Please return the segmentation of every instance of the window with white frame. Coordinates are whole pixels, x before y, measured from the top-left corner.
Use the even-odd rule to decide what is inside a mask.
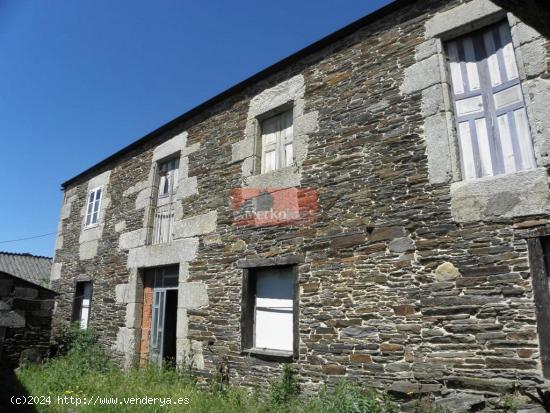
[[[177,189],[178,182],[179,158],[172,158],[172,159],[159,163],[158,172],[159,170],[159,197],[164,197],[169,196],[175,193]]]
[[[76,285],[74,298],[73,303],[73,309],[72,322],[78,322],[81,329],[87,329],[89,320],[91,303],[92,295],[92,282],[88,281],[81,282],[77,282]]]
[[[262,122],[261,129],[262,133],[261,140],[261,173],[265,173],[289,166],[293,163],[293,111],[289,110],[267,119]]]
[[[462,37],[446,42],[446,48],[459,141],[462,171],[462,178],[466,180],[509,173],[535,168],[536,164],[530,130],[509,25],[504,21]]]
[[[99,221],[99,215],[101,206],[102,192],[102,187],[99,187],[89,192],[88,197],[86,213],[85,226],[88,227],[97,225]]]

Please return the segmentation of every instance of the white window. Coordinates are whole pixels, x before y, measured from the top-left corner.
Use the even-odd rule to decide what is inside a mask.
[[[254,315],[254,348],[259,349],[267,349],[287,351],[293,351],[294,335],[294,314],[293,310],[294,292],[294,277],[290,268],[269,268],[256,271],[256,291]]]
[[[166,197],[171,195],[175,193],[177,189],[178,183],[178,179],[179,159],[174,158],[159,164],[159,197]]]
[[[87,329],[90,312],[91,303],[92,295],[92,284],[89,280],[84,282],[77,282],[76,287],[74,300],[73,305],[73,321],[78,322],[81,329]]]
[[[262,121],[261,154],[261,173],[265,173],[279,169],[293,164],[293,119],[292,110],[290,110]]]
[[[463,179],[469,179],[511,173],[536,167],[530,130],[509,27],[506,21],[448,42],[446,45],[459,140]]]
[[[85,226],[88,227],[97,225],[99,221],[99,215],[101,206],[102,192],[102,187],[99,187],[89,192],[87,205],[86,214]]]

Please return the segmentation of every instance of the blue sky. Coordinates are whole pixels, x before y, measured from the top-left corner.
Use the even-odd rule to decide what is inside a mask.
[[[56,231],[62,197],[60,184],[114,152],[225,89],[322,37],[390,2],[386,0],[317,0],[313,1],[279,0],[275,2],[244,0],[208,0],[204,1],[176,0],[145,1],[141,0],[63,0],[36,1],[28,0],[0,0],[0,182],[3,194],[0,204],[0,251],[26,252],[49,256],[53,255],[55,235],[18,242],[3,242]]]

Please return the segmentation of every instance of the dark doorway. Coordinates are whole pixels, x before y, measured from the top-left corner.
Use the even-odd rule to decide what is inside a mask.
[[[176,358],[176,341],[177,307],[177,302],[178,290],[174,289],[175,290],[167,290],[166,293],[165,320],[164,326],[163,357],[164,361],[169,364],[175,364]]]

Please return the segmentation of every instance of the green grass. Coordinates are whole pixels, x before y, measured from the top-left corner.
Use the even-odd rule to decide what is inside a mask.
[[[348,382],[341,382],[332,390],[323,388],[317,396],[300,395],[299,386],[294,373],[289,366],[284,366],[282,377],[267,387],[256,391],[224,385],[214,380],[207,386],[198,386],[190,372],[167,368],[161,369],[155,366],[123,372],[106,356],[95,342],[93,334],[70,330],[60,342],[61,354],[40,364],[23,366],[17,373],[18,379],[31,396],[50,396],[49,403],[35,406],[38,412],[201,412],[271,413],[391,413],[399,411],[395,404],[374,391]],[[58,404],[58,397],[65,397],[81,401],[99,398],[117,398],[117,404],[99,404],[93,405]],[[144,397],[157,398],[156,404],[125,404],[125,400]],[[161,400],[169,399],[174,402],[179,398],[188,400],[186,404],[161,406]]]
[[[299,396],[296,391],[288,391],[283,380],[273,384],[262,392],[251,392],[246,389],[228,386],[220,390],[213,386],[199,388],[189,374],[170,369],[161,369],[152,366],[124,373],[105,357],[93,352],[72,352],[66,355],[51,359],[40,365],[25,366],[18,373],[19,380],[33,396],[50,396],[51,404],[36,406],[38,412],[63,412],[67,411],[90,412],[134,412],[138,411],[163,412],[217,412],[268,413],[272,412],[313,413],[377,413],[398,411],[393,404],[384,400],[371,390],[367,390],[351,383],[341,382],[331,391],[324,389],[315,397]],[[57,396],[78,397],[82,400],[96,397],[109,398],[116,397],[119,402],[126,398],[144,397],[169,398],[174,401],[178,398],[188,398],[188,404],[160,406],[160,400],[154,405],[145,406],[120,404],[87,406],[61,405],[57,403]]]

